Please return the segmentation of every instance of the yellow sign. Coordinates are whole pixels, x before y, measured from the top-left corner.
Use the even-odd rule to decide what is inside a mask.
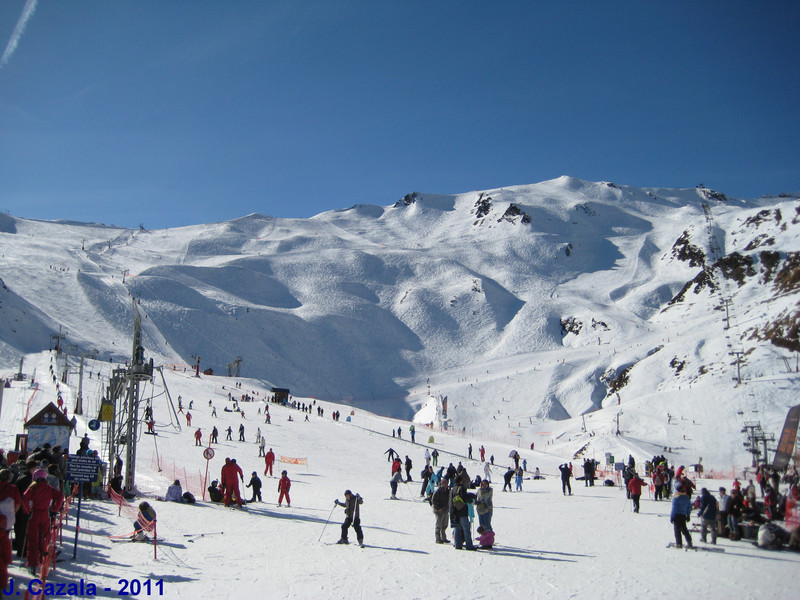
[[[102,403],[101,405],[100,420],[105,422],[114,420],[114,405],[110,403]]]

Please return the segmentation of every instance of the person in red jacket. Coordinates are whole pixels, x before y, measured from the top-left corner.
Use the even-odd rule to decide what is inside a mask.
[[[195,433],[196,446],[202,446],[202,433],[201,428],[198,428]]]
[[[23,494],[23,504],[30,507],[31,516],[28,523],[27,534],[27,545],[28,549],[27,564],[33,574],[47,548],[48,535],[50,527],[50,512],[57,512],[63,504],[64,498],[61,492],[50,486],[46,481],[47,473],[44,469],[39,469],[33,473],[33,482]]]
[[[14,527],[15,519],[15,515],[22,505],[22,498],[16,486],[11,482],[12,472],[10,469],[2,469],[0,472],[0,514],[6,517],[6,525],[5,529],[10,530]]]
[[[221,483],[225,491],[224,504],[229,507],[234,493],[237,504],[241,507],[243,503],[241,499],[241,495],[239,489],[239,481],[243,481],[243,473],[241,469],[237,464],[235,459],[226,458],[226,463],[221,470]]]
[[[291,482],[289,478],[286,470],[283,470],[278,484],[279,496],[279,502],[278,506],[281,506],[283,498],[285,497],[288,506],[290,506],[290,500],[289,491],[291,486]]]
[[[640,499],[644,482],[636,472],[630,480],[628,484],[628,489],[630,493],[630,496],[633,502],[633,512],[638,514],[640,506]]]
[[[273,476],[273,465],[275,460],[275,456],[271,447],[267,453],[266,452],[265,459],[265,466],[264,475],[270,474],[268,476]]]

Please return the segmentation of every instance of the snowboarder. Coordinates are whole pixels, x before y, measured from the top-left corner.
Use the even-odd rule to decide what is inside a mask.
[[[252,503],[256,501],[256,499],[260,502],[262,502],[261,490],[262,484],[261,480],[258,476],[256,471],[253,471],[252,473],[250,482],[247,485],[248,489],[251,486],[253,491],[252,498],[248,501]]]
[[[357,537],[358,544],[363,546],[363,533],[360,524],[360,505],[364,503],[359,494],[353,495],[349,489],[344,492],[345,502],[340,502],[337,498],[334,502],[336,506],[344,506],[345,510],[346,518],[341,527],[341,539],[336,543],[343,544],[348,544],[348,528],[352,525]]]
[[[283,470],[281,474],[281,478],[279,479],[278,486],[279,493],[278,506],[282,506],[282,502],[285,496],[286,502],[288,507],[290,507],[290,500],[289,491],[291,486],[291,482],[289,478],[286,470]]]

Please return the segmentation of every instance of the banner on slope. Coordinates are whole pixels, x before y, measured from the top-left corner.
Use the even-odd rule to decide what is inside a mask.
[[[772,467],[775,470],[783,470],[788,466],[794,447],[797,435],[798,425],[800,421],[800,405],[796,405],[789,410],[780,438],[777,448]]]
[[[281,455],[280,462],[283,463],[295,464],[304,465],[308,465],[308,458],[289,457]]]

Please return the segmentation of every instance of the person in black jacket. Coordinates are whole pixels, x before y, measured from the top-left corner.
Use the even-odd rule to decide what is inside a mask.
[[[515,473],[514,469],[511,467],[509,467],[506,473],[503,475],[504,479],[504,484],[503,489],[504,493],[508,487],[508,491],[512,491],[511,481]]]
[[[334,502],[336,506],[344,506],[345,510],[346,518],[341,527],[341,537],[337,544],[348,544],[348,528],[352,525],[357,537],[358,544],[363,546],[363,532],[360,523],[360,505],[364,502],[358,493],[354,495],[349,489],[344,492],[345,502],[340,502],[337,498]]]
[[[711,534],[711,543],[716,545],[717,531],[716,523],[718,512],[718,505],[717,501],[706,488],[702,488],[700,498],[700,502],[699,515],[702,519],[701,526],[701,541],[705,543],[707,538],[707,532],[710,528]]]
[[[451,525],[454,529],[454,544],[456,549],[461,549],[465,544],[468,551],[476,550],[472,540],[469,518],[468,504],[474,502],[476,494],[468,493],[469,479],[459,477],[456,481],[456,485],[451,489],[450,496],[450,517]]]
[[[567,463],[564,463],[558,467],[561,474],[562,490],[563,494],[567,496],[567,490],[571,496],[572,494],[570,480],[572,476],[572,472]]]
[[[218,487],[218,481],[214,479],[208,489],[209,495],[209,499],[213,502],[223,502],[224,498],[224,494]]]
[[[247,502],[255,502],[257,498],[258,502],[262,502],[262,498],[261,493],[262,482],[258,476],[256,471],[253,471],[252,473],[250,482],[247,485],[247,487],[252,487],[253,491],[252,498]]]
[[[435,533],[436,543],[444,544],[449,542],[446,535],[450,513],[450,492],[447,483],[447,479],[442,478],[437,489],[433,494],[431,498],[431,505],[436,518],[435,527]]]

